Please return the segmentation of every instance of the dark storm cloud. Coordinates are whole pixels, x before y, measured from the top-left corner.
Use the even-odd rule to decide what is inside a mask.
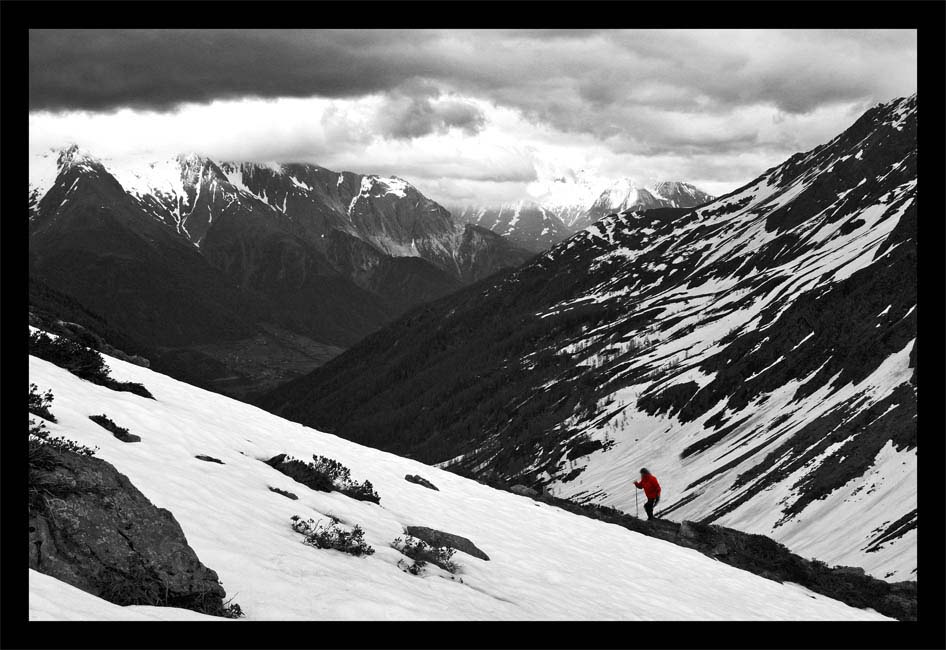
[[[555,104],[586,104],[594,109],[622,103],[653,105],[666,100],[684,106],[721,109],[750,102],[768,102],[787,112],[806,112],[822,104],[889,93],[883,69],[870,73],[876,62],[892,58],[899,76],[916,75],[902,55],[915,49],[915,33],[858,31],[765,33],[757,39],[715,37],[712,31],[678,32],[647,30],[634,32],[570,30],[453,32],[449,31],[137,30],[33,30],[30,35],[30,105],[32,109],[108,109],[123,106],[166,108],[182,102],[198,102],[233,96],[347,97],[392,90],[413,79],[430,79],[444,86],[475,91],[545,115],[563,114],[560,106],[543,108],[550,98]],[[583,128],[582,124],[559,120],[565,128]]]
[[[106,110],[126,106],[139,108],[168,109],[180,103],[246,96],[263,97],[304,97],[308,96],[349,97],[387,90],[408,79],[437,72],[436,62],[417,55],[417,51],[406,39],[406,35],[388,31],[312,32],[272,30],[31,30],[29,42],[30,109],[69,109]]]
[[[458,128],[472,136],[484,127],[485,115],[476,105],[460,100],[440,97],[440,91],[431,83],[417,82],[408,83],[391,93],[380,112],[377,121],[380,132],[390,137],[402,139],[416,138],[434,133],[441,133],[451,128]]]

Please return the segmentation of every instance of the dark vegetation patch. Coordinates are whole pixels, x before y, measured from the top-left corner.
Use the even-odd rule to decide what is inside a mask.
[[[30,417],[28,425],[28,465],[31,472],[35,470],[46,470],[55,466],[58,451],[75,454],[84,457],[92,457],[99,448],[92,448],[61,436],[52,436],[46,427],[46,422]],[[57,422],[51,411],[51,406],[54,399],[52,391],[47,389],[46,393],[39,394],[36,384],[29,384],[29,412],[51,422]]]
[[[316,522],[312,519],[303,520],[297,515],[291,517],[291,528],[304,536],[303,543],[322,549],[334,549],[355,556],[372,555],[376,550],[363,540],[364,531],[359,525],[355,525],[351,531],[342,529],[336,520],[324,525],[322,521]]]
[[[280,489],[275,487],[269,486],[269,490],[273,492],[281,495],[293,500],[297,500],[298,496],[288,491]]]
[[[29,335],[29,354],[51,362],[67,370],[78,377],[96,384],[118,391],[129,392],[144,397],[154,399],[150,393],[142,384],[134,382],[121,382],[109,377],[110,370],[101,355],[96,350],[89,348],[63,336],[53,339],[40,330]]]
[[[590,439],[586,434],[578,436],[566,445],[566,453],[565,457],[569,460],[573,460],[590,454],[605,447],[605,443],[596,439]]]
[[[440,491],[433,483],[426,479],[418,475],[413,475],[409,474],[405,476],[405,480],[412,483],[437,491]]]
[[[693,381],[690,381],[671,386],[657,393],[649,393],[640,397],[637,402],[638,406],[645,412],[652,415],[663,414],[668,414],[672,415],[679,412],[696,393],[699,389],[699,385]]]
[[[706,450],[710,448],[736,430],[751,418],[751,415],[722,428],[715,432],[700,439],[684,448],[680,455],[681,459],[683,459]]]
[[[49,409],[53,400],[53,394],[51,390],[48,390],[44,393],[40,394],[37,384],[29,383],[29,396],[28,400],[29,408],[29,413],[36,415],[49,421],[54,423],[57,421]]]
[[[581,467],[577,467],[571,470],[562,476],[559,480],[564,483],[570,482],[574,480],[582,473],[587,469],[583,466]]]
[[[89,419],[111,432],[116,438],[123,442],[128,443],[140,442],[140,436],[130,433],[127,428],[121,427],[104,414],[89,416]]]
[[[145,357],[149,352],[128,337],[101,315],[91,311],[73,297],[54,289],[41,279],[31,272],[28,283],[29,309],[29,324],[41,330],[67,336],[88,347],[92,347],[102,353],[145,367],[149,366],[149,360]]]
[[[750,195],[742,198],[736,201],[728,202],[722,204],[717,208],[710,210],[703,210],[700,214],[704,217],[713,217],[723,214],[727,214],[736,212],[747,206],[754,197]]]
[[[456,573],[459,567],[452,559],[456,549],[446,546],[432,546],[422,540],[407,534],[406,538],[398,537],[392,542],[391,546],[413,561],[409,566],[404,560],[398,560],[398,566],[403,570],[414,575],[420,575],[427,563],[433,564],[451,573]]]
[[[883,545],[901,537],[911,530],[917,529],[917,510],[913,509],[897,520],[886,527],[882,527],[876,531],[878,534],[869,544],[864,550],[867,552],[876,552],[883,548]]]
[[[866,223],[863,219],[858,218],[852,219],[842,224],[838,231],[842,236],[849,234]]]
[[[284,454],[280,454],[264,462],[289,477],[313,490],[327,492],[338,491],[353,499],[380,504],[380,497],[369,480],[360,483],[352,480],[349,469],[338,461],[323,456],[313,455],[313,462],[305,462]]]
[[[223,465],[225,463],[219,459],[206,455],[196,455],[195,458],[206,462],[210,462]]]

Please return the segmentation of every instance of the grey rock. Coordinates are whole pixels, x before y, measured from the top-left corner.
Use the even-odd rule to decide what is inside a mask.
[[[406,481],[434,490],[439,491],[439,489],[432,483],[426,479],[418,475],[411,475],[409,474],[404,477]]]
[[[679,531],[679,535],[685,538],[695,539],[698,535],[691,522],[687,521],[683,521],[680,526]]]
[[[293,500],[298,500],[298,496],[291,492],[270,486],[269,490],[273,492],[281,495]]]
[[[518,484],[511,487],[510,491],[516,494],[529,497],[536,497],[539,493],[534,489],[527,486],[520,484]]]
[[[202,564],[188,543],[179,524],[168,510],[157,508],[122,474],[104,460],[51,449],[44,465],[30,467],[29,534],[29,567],[119,605],[141,604],[180,607],[214,615],[223,615],[225,592],[215,572]]]
[[[407,534],[422,540],[433,546],[446,546],[468,554],[474,557],[488,561],[489,557],[470,540],[461,536],[437,530],[432,528],[419,526],[407,526],[406,530]]]
[[[196,455],[195,458],[207,462],[211,462],[219,464],[225,464],[224,462],[216,458],[210,456],[204,455]]]

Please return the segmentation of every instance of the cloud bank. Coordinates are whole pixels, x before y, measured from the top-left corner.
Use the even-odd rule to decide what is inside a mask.
[[[772,30],[420,31],[384,30],[32,30],[29,38],[30,145],[35,149],[70,141],[128,155],[176,148],[232,158],[309,161],[329,167],[402,175],[441,201],[513,199],[539,176],[590,168],[603,175],[687,179],[716,194],[733,188],[793,153],[816,145],[848,126],[867,106],[916,91],[916,32],[908,30],[776,31]]]

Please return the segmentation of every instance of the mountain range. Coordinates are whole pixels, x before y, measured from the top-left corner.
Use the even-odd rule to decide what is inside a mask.
[[[543,200],[524,200],[493,206],[453,206],[451,211],[459,221],[472,223],[502,235],[521,247],[537,252],[542,252],[605,216],[626,211],[667,207],[678,208],[693,208],[710,201],[714,198],[688,183],[677,181],[664,181],[647,188],[631,178],[624,178],[602,185],[589,182],[568,182],[562,178]]]
[[[401,178],[332,171],[315,165],[218,162],[192,153],[158,161],[105,161],[73,146],[31,160],[29,198],[31,287],[44,285],[41,301],[58,294],[58,304],[74,299],[96,317],[78,324],[94,328],[105,322],[125,335],[133,352],[148,357],[155,368],[231,394],[244,395],[309,370],[413,306],[444,295],[502,269],[518,266],[532,255],[488,230],[454,220],[448,211]]]
[[[277,414],[346,438],[486,480],[494,477],[552,491],[556,496],[633,511],[637,470],[646,464],[665,487],[659,511],[669,519],[694,519],[772,536],[803,556],[859,566],[881,579],[916,578],[916,467],[916,94],[873,107],[833,140],[787,159],[738,189],[697,208],[637,208],[604,217],[515,270],[418,307],[318,369],[265,395],[260,403]]]

